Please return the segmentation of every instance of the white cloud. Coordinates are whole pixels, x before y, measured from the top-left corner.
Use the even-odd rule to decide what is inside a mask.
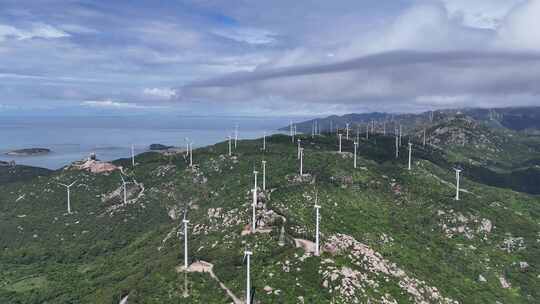
[[[95,34],[99,32],[95,29],[81,25],[77,24],[64,24],[59,27],[63,30],[70,33],[85,34]]]
[[[518,4],[524,2],[524,0],[442,0],[450,14],[454,18],[460,19],[465,26],[487,29],[496,29],[508,13]]]
[[[540,39],[537,31],[540,29],[540,0],[530,0],[520,5],[519,5],[512,10],[505,19],[503,24],[498,28],[499,46],[515,49],[536,50],[540,50]]]
[[[275,43],[277,41],[275,33],[267,30],[251,28],[234,28],[230,29],[215,29],[212,33],[235,41],[240,42],[256,45],[262,45]]]
[[[416,102],[421,105],[429,105],[443,107],[453,106],[458,104],[461,105],[466,103],[473,99],[473,97],[469,95],[456,95],[450,96],[433,95],[429,96],[419,96],[416,98]]]
[[[163,99],[167,100],[172,98],[176,96],[177,94],[175,90],[168,88],[146,88],[143,90],[143,94],[150,97],[158,99]]]
[[[23,40],[37,38],[52,39],[65,37],[69,37],[70,35],[62,30],[47,24],[39,23],[34,25],[29,29],[22,29],[18,28],[8,25],[0,24],[0,42],[7,40],[9,38],[13,38],[19,40]]]
[[[97,100],[85,101],[80,104],[83,106],[95,108],[114,109],[162,109],[167,107],[155,106],[149,106],[132,103],[123,102],[119,102],[108,99],[104,100]]]

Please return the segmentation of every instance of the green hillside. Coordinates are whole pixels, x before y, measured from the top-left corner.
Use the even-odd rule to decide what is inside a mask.
[[[232,157],[228,156],[226,142],[193,151],[195,168],[190,168],[183,154],[166,156],[155,151],[139,155],[134,169],[129,160],[118,160],[129,180],[127,205],[122,203],[120,172],[103,175],[68,169],[56,171],[49,176],[10,183],[0,183],[0,303],[118,303],[127,295],[129,303],[229,303],[233,301],[223,286],[240,299],[244,298],[246,270],[242,260],[244,249],[248,246],[253,250],[251,274],[257,303],[538,303],[540,299],[540,200],[538,196],[511,190],[512,185],[491,183],[479,174],[465,170],[461,185],[461,200],[455,201],[455,175],[452,169],[456,162],[496,171],[480,161],[464,162],[475,155],[430,145],[424,146],[413,137],[413,170],[408,172],[406,144],[401,147],[399,160],[394,157],[394,137],[374,135],[359,142],[357,169],[353,169],[353,141],[343,140],[343,153],[337,153],[337,139],[334,133],[314,137],[301,136],[304,153],[304,176],[300,178],[296,146],[287,135],[275,135],[267,138],[267,151],[261,151],[262,140],[240,140]],[[262,159],[267,161],[267,191],[260,190],[257,212],[261,225],[255,234],[241,234],[250,222],[254,167],[260,172]],[[183,249],[182,217],[184,209],[188,209],[190,262],[203,261],[213,264],[214,279],[209,273],[182,271]],[[321,206],[321,256],[315,256],[309,249],[295,246],[315,239],[315,196]],[[68,183],[76,179],[71,198],[73,214],[66,214],[66,191],[56,183]],[[522,167],[534,168],[535,150],[531,150],[530,157],[522,159]],[[509,147],[490,136],[489,149],[497,147],[506,152]],[[490,156],[488,160],[496,164],[499,158]],[[535,140],[518,139],[531,144]],[[449,122],[457,128],[459,122]]]

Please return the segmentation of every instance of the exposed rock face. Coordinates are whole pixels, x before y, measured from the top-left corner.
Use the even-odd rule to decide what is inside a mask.
[[[340,294],[343,299],[347,299],[349,303],[361,303],[363,296],[365,297],[368,289],[375,290],[378,286],[377,281],[384,280],[397,280],[400,288],[410,296],[411,300],[416,303],[458,303],[457,301],[443,297],[436,287],[431,287],[425,282],[409,276],[405,271],[401,269],[395,264],[388,261],[382,257],[382,255],[350,236],[342,234],[337,234],[330,237],[327,243],[324,245],[323,250],[334,255],[342,255],[351,260],[352,264],[358,266],[353,268],[342,266],[338,268],[332,260],[328,259],[324,260],[319,271],[322,275],[324,279],[323,286],[327,286]],[[381,302],[390,303],[395,303],[395,300],[388,295],[381,295]]]
[[[92,173],[109,173],[120,169],[120,167],[108,162],[105,162],[97,160],[91,159],[86,160],[86,161],[73,164],[73,168],[80,170],[84,170],[88,171]]]
[[[297,248],[301,248],[306,252],[311,253],[315,252],[315,243],[311,241],[302,239],[294,239],[295,245]]]
[[[511,235],[509,233],[500,246],[501,249],[506,252],[509,253],[526,249],[525,242],[523,237],[514,237]]]
[[[445,146],[449,145],[456,146],[472,146],[479,149],[483,149],[492,152],[500,152],[499,143],[500,145],[500,139],[495,137],[489,130],[484,128],[474,120],[464,117],[450,117],[434,129],[430,131],[430,136],[426,139],[432,144],[438,146]],[[422,136],[423,134],[418,133],[417,136]]]
[[[468,239],[479,238],[486,241],[493,228],[491,220],[470,214],[462,214],[451,209],[446,211],[438,210],[437,215],[440,219],[439,227],[441,227],[446,237],[451,238],[461,235]]]
[[[507,289],[511,287],[510,283],[507,281],[505,277],[501,276],[500,278],[499,276],[499,280],[502,288]]]
[[[6,153],[6,155],[15,156],[27,156],[40,155],[47,154],[51,152],[51,150],[46,148],[26,148],[28,149],[24,149],[14,150]]]

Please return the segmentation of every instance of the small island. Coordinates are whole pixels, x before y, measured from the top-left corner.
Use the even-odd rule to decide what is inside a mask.
[[[149,148],[151,151],[155,151],[168,150],[168,149],[173,148],[173,146],[169,146],[161,144],[151,144],[149,147]]]
[[[29,156],[42,155],[47,154],[51,152],[51,150],[46,148],[29,148],[25,149],[22,149],[10,151],[6,153],[6,155],[13,156]]]

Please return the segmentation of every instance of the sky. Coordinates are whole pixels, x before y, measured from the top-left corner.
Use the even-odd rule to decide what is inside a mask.
[[[239,0],[184,0],[154,1],[0,0],[0,115],[182,114],[187,115],[249,115],[258,116],[343,114],[353,112],[417,112],[440,108],[471,107],[494,107],[540,105],[540,0],[335,0],[283,0],[261,1]]]

